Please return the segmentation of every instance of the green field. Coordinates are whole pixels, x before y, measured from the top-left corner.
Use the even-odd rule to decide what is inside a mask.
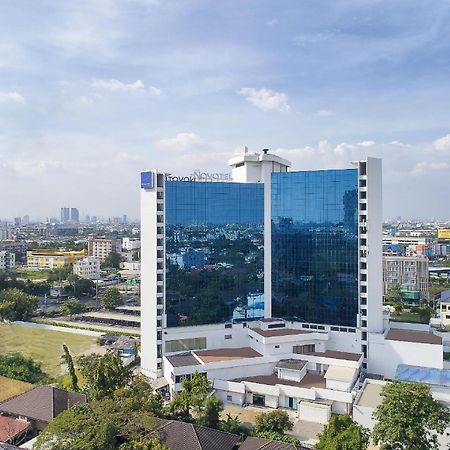
[[[16,269],[15,273],[16,273],[17,277],[24,280],[29,279],[32,281],[46,281],[48,276],[51,272],[50,270],[34,271],[30,270],[26,270]]]
[[[14,352],[19,352],[36,360],[42,363],[43,370],[53,377],[59,377],[63,372],[60,357],[62,353],[62,344],[65,343],[68,347],[73,357],[79,356],[85,353],[92,353],[97,345],[97,337],[35,328],[30,328],[18,325],[10,324],[0,324],[0,354]]]

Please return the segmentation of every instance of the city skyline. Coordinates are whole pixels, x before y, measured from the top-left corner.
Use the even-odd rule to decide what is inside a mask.
[[[54,204],[77,204],[81,211],[94,211],[99,217],[126,213],[130,218],[139,216],[139,170],[156,167],[180,175],[190,175],[194,169],[223,172],[228,170],[223,163],[246,144],[252,152],[269,147],[272,152],[292,161],[299,170],[351,167],[350,161],[362,159],[368,155],[383,158],[384,188],[384,217],[450,218],[450,205],[429,199],[439,199],[450,169],[450,126],[448,65],[448,22],[450,7],[445,1],[390,2],[379,0],[310,3],[288,0],[275,10],[271,1],[250,1],[236,6],[236,2],[132,0],[94,0],[75,3],[21,0],[0,5],[0,130],[0,189],[9,196],[2,206],[1,217],[15,217],[25,213],[37,218],[55,214],[56,207],[49,207],[48,196]]]

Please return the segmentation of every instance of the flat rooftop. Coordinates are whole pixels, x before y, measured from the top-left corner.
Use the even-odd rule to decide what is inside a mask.
[[[366,383],[364,387],[361,395],[356,403],[358,406],[372,408],[376,408],[380,405],[382,401],[381,392],[384,386],[384,385],[380,384],[370,383]]]
[[[362,355],[362,354],[358,353],[354,353],[326,350],[328,351],[322,352],[307,352],[303,353],[306,355],[310,355],[314,356],[331,358],[352,361],[359,361]]]
[[[442,345],[442,338],[433,334],[429,332],[418,331],[410,330],[394,329],[390,329],[386,337],[387,340],[400,341],[415,343],[431,344],[438,345]]]
[[[242,347],[240,348],[227,348],[207,350],[197,351],[193,351],[196,355],[204,364],[214,362],[243,359],[250,358],[261,357],[262,355],[249,347]]]
[[[200,365],[200,363],[197,359],[193,354],[189,352],[189,353],[178,354],[176,355],[166,356],[167,359],[173,367],[182,367],[187,366]]]
[[[277,375],[258,376],[243,378],[238,378],[231,381],[238,382],[249,382],[274,386],[277,385],[284,385],[305,388],[310,388],[314,387],[321,388],[326,388],[326,381],[324,376],[317,374],[307,373],[301,381],[299,382],[283,379],[278,378]]]
[[[284,328],[280,328],[264,330],[260,328],[251,328],[249,329],[264,337],[286,336],[291,335],[309,334],[313,332],[311,331],[300,330],[294,329]]]

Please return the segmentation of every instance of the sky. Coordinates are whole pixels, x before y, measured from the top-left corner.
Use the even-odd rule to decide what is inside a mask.
[[[449,218],[448,184],[450,169],[450,4],[448,0],[66,0],[1,0],[0,5],[0,219],[28,214],[33,217],[59,216],[60,206],[78,207],[82,214],[109,216],[127,214],[132,218],[139,217],[139,171],[154,168],[185,176],[197,169],[227,172],[227,160],[247,146],[252,152],[267,148],[293,162],[293,169],[348,168],[353,160],[374,156],[383,158],[384,217]]]

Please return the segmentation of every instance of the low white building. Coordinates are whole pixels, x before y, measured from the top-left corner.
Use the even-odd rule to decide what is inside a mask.
[[[418,382],[428,384],[434,399],[441,402],[448,407],[450,407],[450,370],[432,369],[417,366],[405,365],[403,364],[398,366],[395,376],[395,380],[407,382]],[[383,387],[389,382],[385,381],[372,379],[366,379],[363,384],[355,399],[352,412],[353,418],[356,422],[372,431],[376,423],[373,414],[377,408],[382,402],[383,398],[381,394]],[[450,426],[438,438],[440,450],[445,450],[449,448],[450,440]]]
[[[74,274],[86,279],[95,280],[100,278],[101,269],[99,264],[101,263],[100,258],[94,257],[87,257],[82,259],[81,259],[74,263],[73,270]]]
[[[15,253],[7,251],[0,251],[0,270],[6,271],[9,270],[13,269],[15,266]]]
[[[140,249],[141,245],[141,241],[137,238],[132,238],[126,237],[122,239],[122,249],[128,251],[135,251]]]

